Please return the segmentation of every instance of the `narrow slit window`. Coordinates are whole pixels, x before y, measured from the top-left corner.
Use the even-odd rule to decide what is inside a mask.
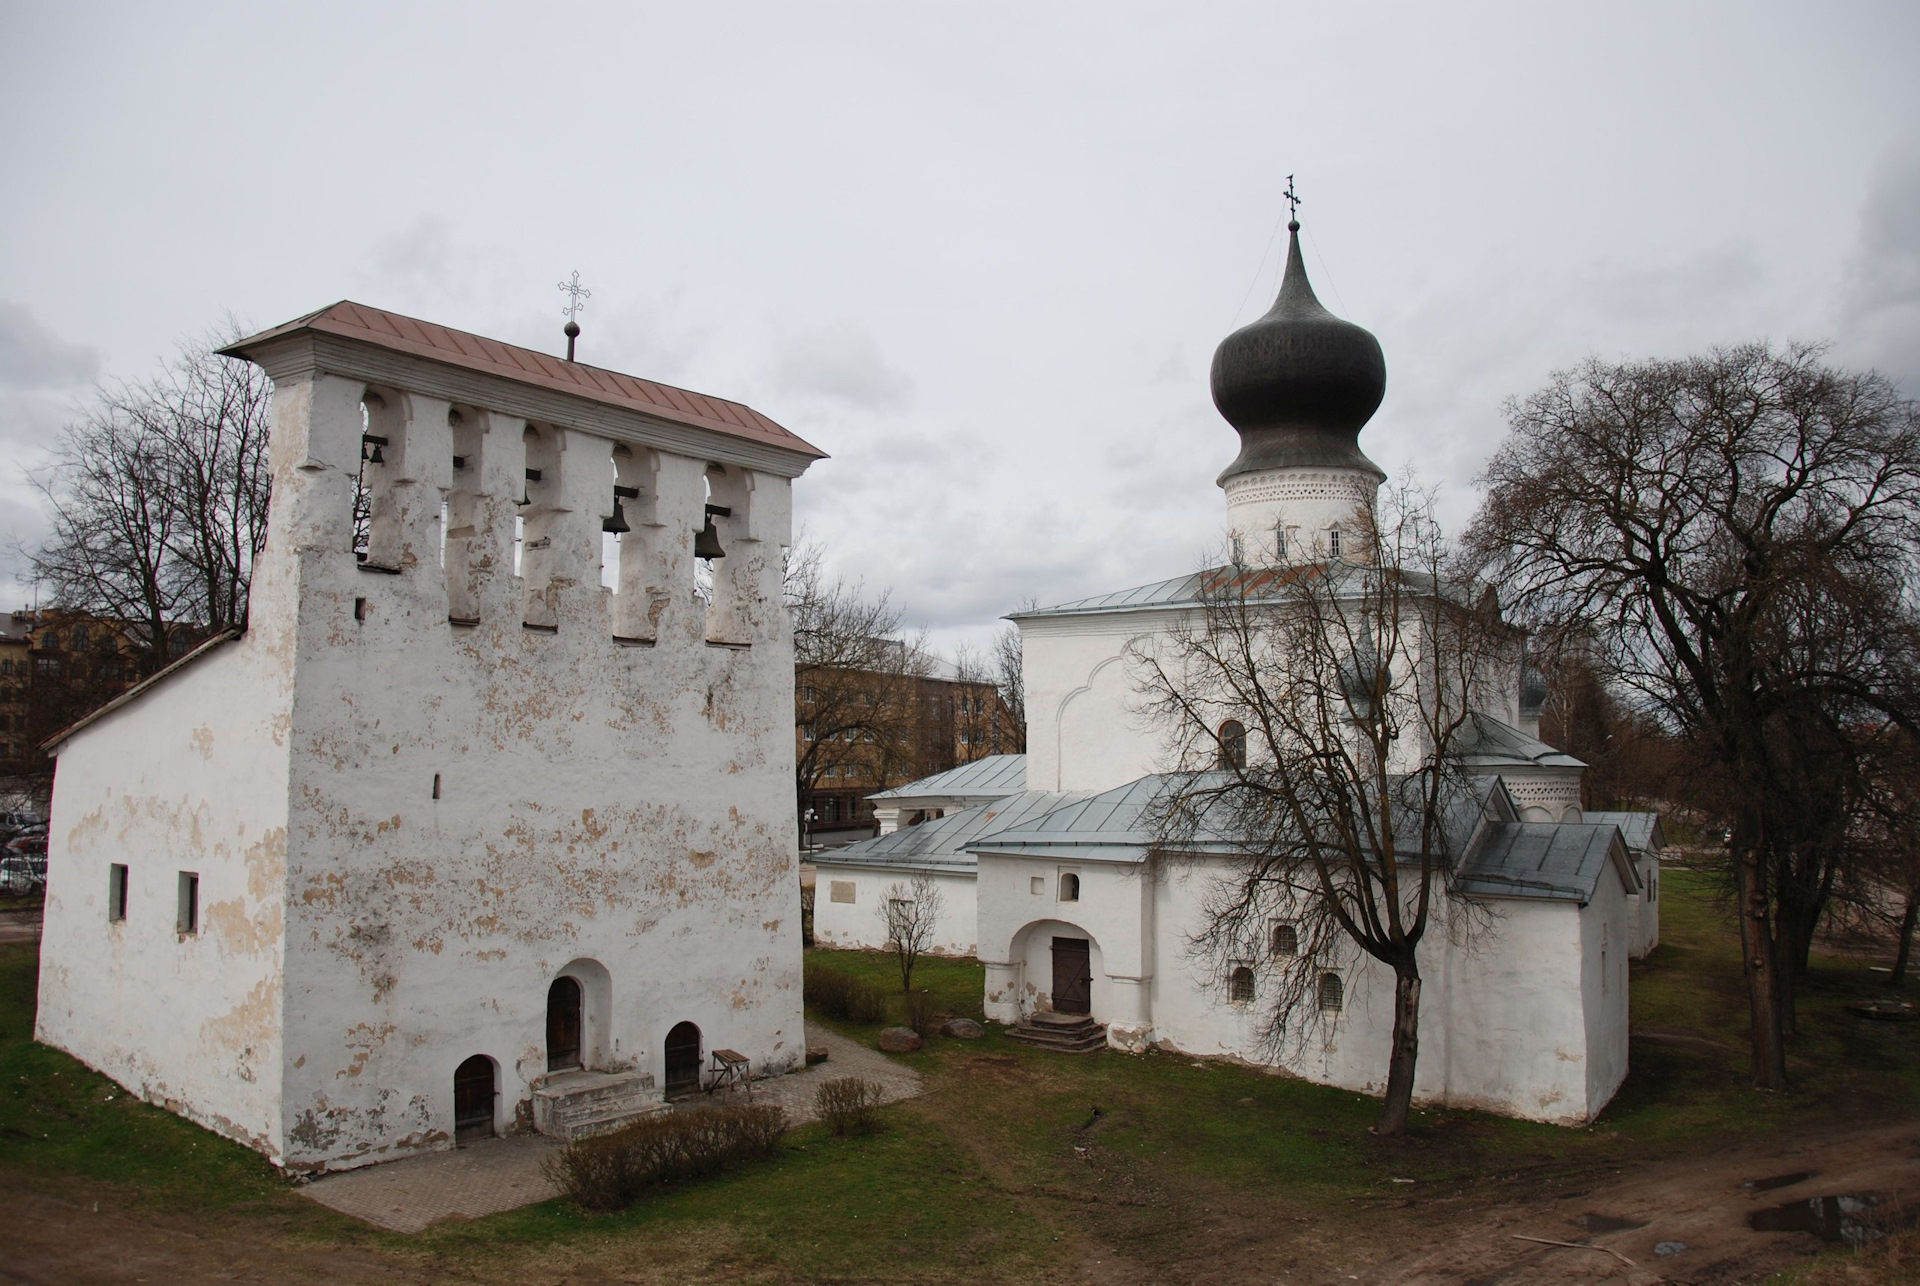
[[[1341,530],[1336,527],[1329,530],[1328,547],[1330,556],[1336,558],[1340,557],[1342,553],[1341,538]]]
[[[197,935],[199,926],[199,875],[192,872],[179,872],[178,889],[177,931],[181,936]]]
[[[114,863],[109,868],[108,917],[111,922],[120,922],[126,919],[128,868],[126,864]]]

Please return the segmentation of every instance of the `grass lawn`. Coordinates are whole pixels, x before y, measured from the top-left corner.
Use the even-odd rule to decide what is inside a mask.
[[[1792,1044],[1793,1092],[1760,1096],[1746,1087],[1745,1019],[1736,945],[1706,877],[1670,869],[1663,884],[1664,945],[1633,976],[1633,1074],[1596,1127],[1568,1130],[1461,1112],[1418,1112],[1409,1138],[1383,1141],[1367,1133],[1378,1105],[1350,1093],[1178,1055],[1068,1057],[1026,1048],[996,1033],[971,1043],[938,1038],[903,1060],[926,1076],[926,1094],[884,1110],[886,1129],[875,1138],[836,1141],[814,1126],[791,1133],[780,1159],[701,1184],[663,1191],[619,1215],[584,1218],[559,1201],[408,1237],[375,1232],[302,1199],[257,1155],[131,1098],[69,1058],[31,1042],[36,956],[31,944],[0,945],[0,1177],[15,1187],[69,1190],[102,1185],[156,1213],[210,1216],[292,1247],[352,1247],[407,1271],[510,1281],[533,1265],[636,1265],[701,1280],[1079,1281],[1103,1254],[1124,1253],[1141,1265],[1189,1263],[1218,1251],[1233,1218],[1297,1225],[1304,1258],[1358,1206],[1370,1210],[1370,1237],[1419,1236],[1421,1212],[1394,1180],[1487,1202],[1540,1193],[1628,1163],[1719,1147],[1786,1126],[1920,1116],[1920,1024],[1864,1024],[1843,1013],[1846,999],[1884,992],[1884,982],[1859,963],[1821,960],[1802,993],[1802,1031]],[[927,958],[914,976],[951,1013],[979,1016],[983,971],[974,961]],[[891,956],[821,951],[837,967],[899,994]],[[879,1028],[837,1024],[849,1036],[870,1041]]]

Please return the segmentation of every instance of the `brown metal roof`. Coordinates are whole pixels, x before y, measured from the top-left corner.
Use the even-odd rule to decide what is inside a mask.
[[[349,301],[344,301],[239,341],[221,350],[223,354],[250,358],[252,349],[271,340],[307,330],[337,336],[530,384],[820,458],[826,454],[762,414],[742,404],[584,364]]]

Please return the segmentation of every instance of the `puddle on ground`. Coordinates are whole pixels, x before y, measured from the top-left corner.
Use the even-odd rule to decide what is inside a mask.
[[[1769,1191],[1799,1183],[1816,1176],[1817,1172],[1804,1171],[1744,1181],[1741,1186],[1746,1189],[1757,1192]]]
[[[1639,1221],[1602,1214],[1589,1212],[1582,1216],[1581,1222],[1588,1233],[1596,1235],[1638,1229],[1646,1226],[1646,1221]]]
[[[1878,1192],[1818,1197],[1754,1211],[1748,1215],[1749,1227],[1756,1231],[1809,1232],[1830,1243],[1844,1242],[1856,1248],[1883,1237],[1888,1219],[1870,1214],[1885,1200]]]

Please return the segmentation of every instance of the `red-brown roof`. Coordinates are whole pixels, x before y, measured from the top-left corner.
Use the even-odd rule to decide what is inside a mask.
[[[263,342],[306,330],[333,335],[518,381],[820,458],[826,454],[746,405],[600,368],[349,301],[344,301],[234,343],[221,352],[247,358]]]

